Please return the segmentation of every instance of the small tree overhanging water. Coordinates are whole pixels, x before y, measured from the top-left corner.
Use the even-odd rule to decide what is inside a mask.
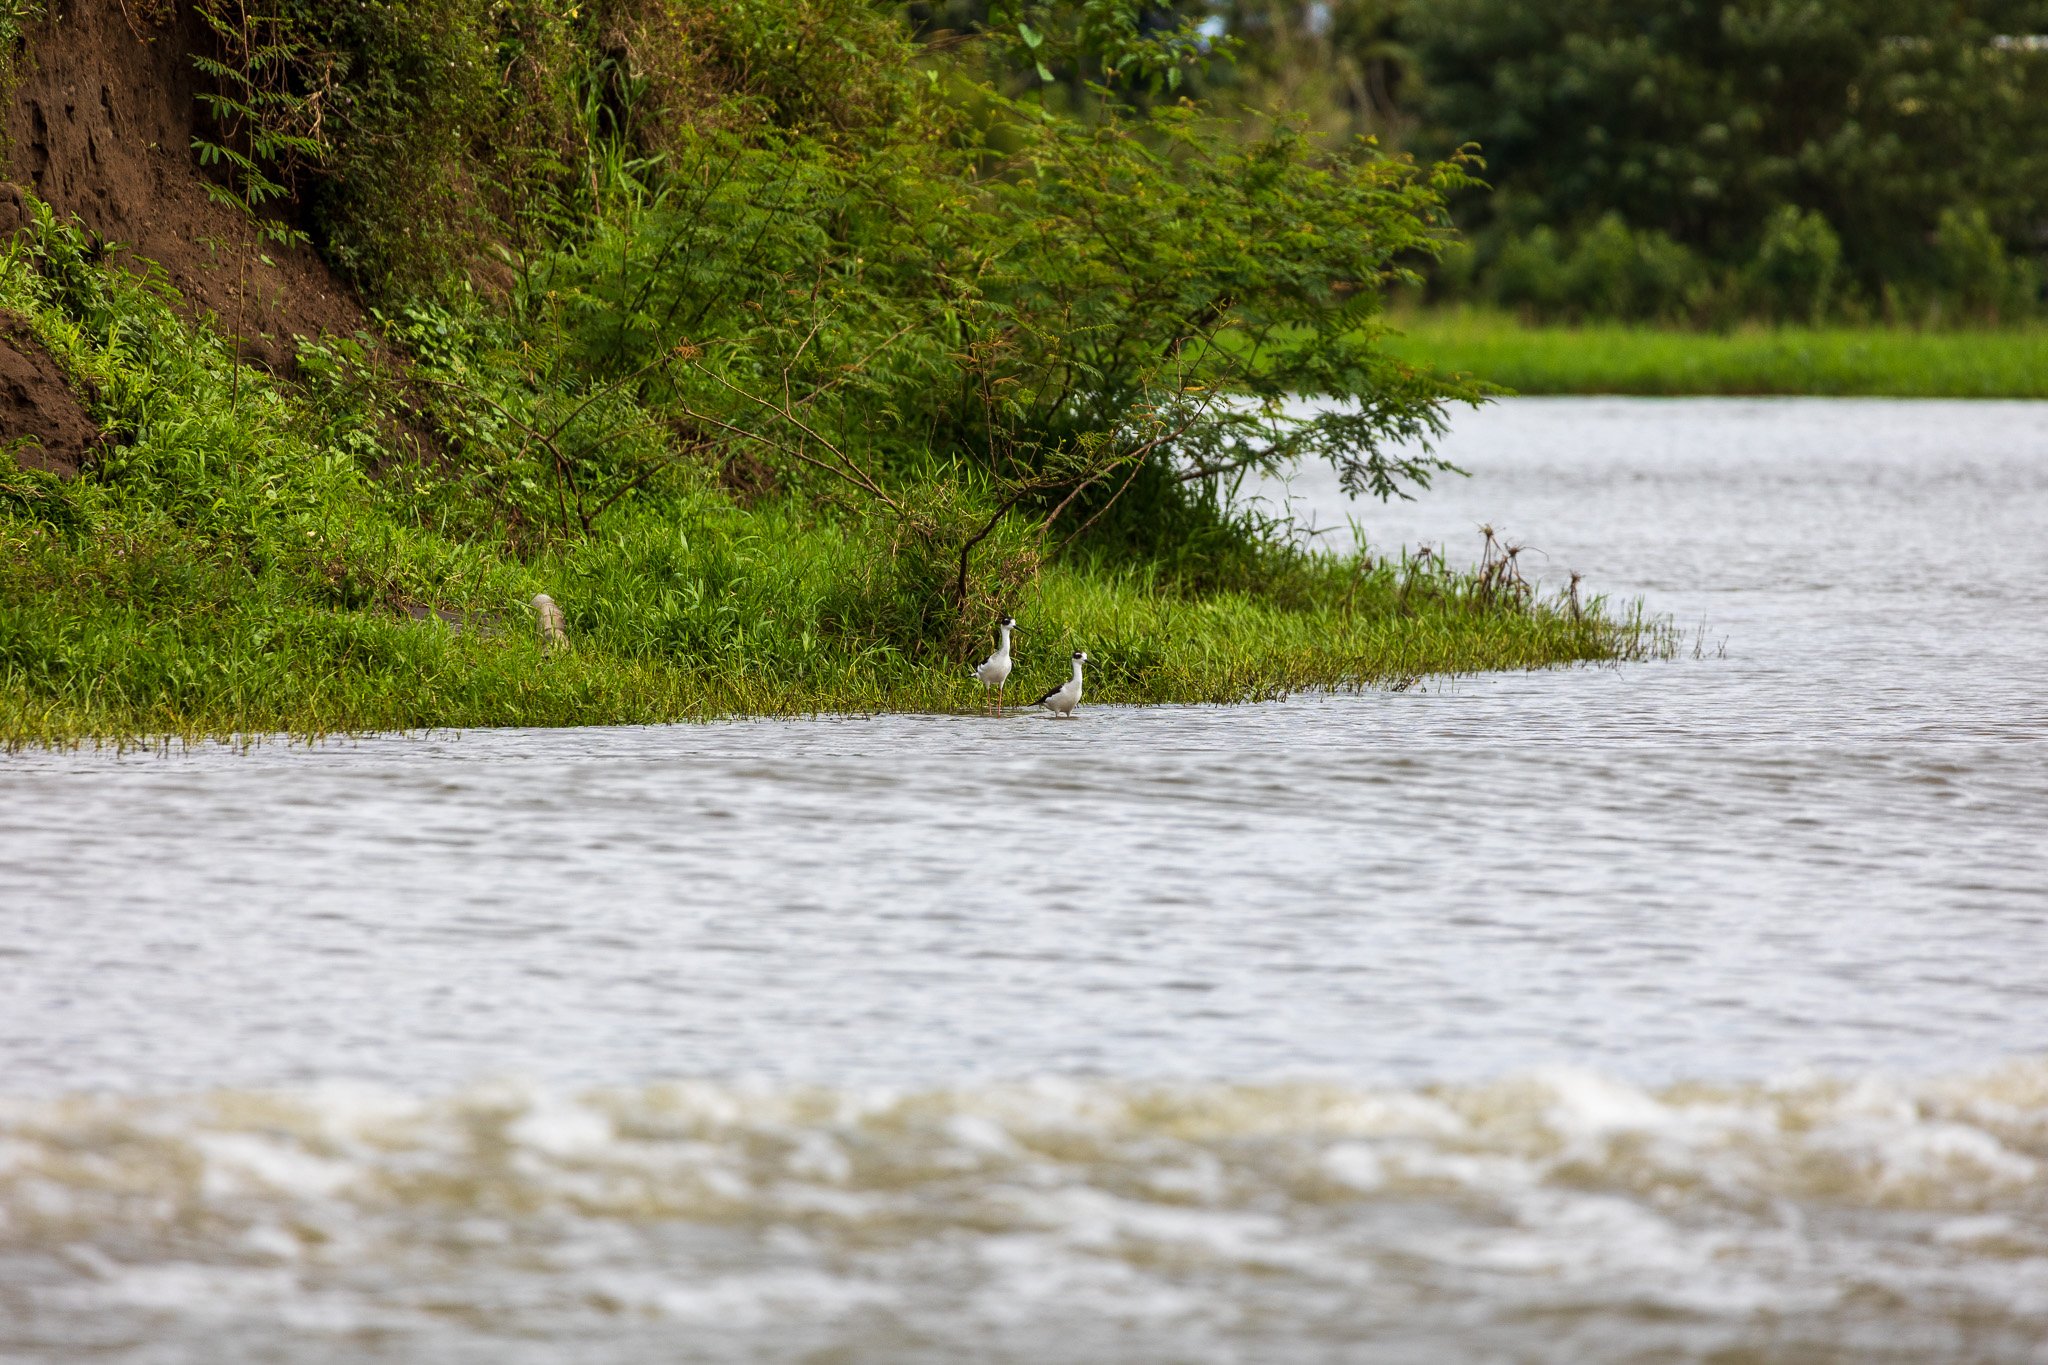
[[[353,261],[435,255],[459,213],[473,238],[498,230],[517,274],[508,326],[458,329],[517,362],[428,377],[497,407],[497,423],[448,416],[459,443],[505,428],[516,464],[538,444],[558,517],[585,533],[611,499],[645,487],[658,463],[617,424],[636,406],[690,458],[723,458],[744,442],[811,473],[849,479],[868,502],[900,505],[881,485],[945,470],[971,502],[1096,512],[1137,449],[1176,477],[1140,486],[1160,490],[1313,457],[1332,461],[1350,491],[1392,497],[1447,467],[1428,453],[1450,403],[1478,399],[1477,387],[1415,371],[1382,353],[1375,328],[1382,296],[1452,240],[1444,196],[1471,183],[1463,153],[1431,167],[1384,155],[1368,140],[1331,146],[1283,120],[1253,142],[1179,93],[1183,74],[1228,54],[1230,44],[1187,22],[1163,27],[1135,0],[998,3],[972,41],[931,45],[855,0],[720,6],[613,1],[582,11],[459,0],[347,10],[285,0],[258,13],[248,0],[217,0],[205,11],[223,49],[198,61],[216,87],[247,98],[208,97],[233,135],[204,145],[266,191],[280,155],[304,164],[312,204],[358,206],[328,233]],[[424,293],[418,261],[364,283],[392,290],[403,339],[448,351],[446,321],[417,315],[449,303],[448,283],[476,266],[456,252]],[[433,185],[390,180],[394,165],[486,190],[455,210]],[[1316,415],[1292,416],[1279,400],[1304,393],[1332,400]],[[1076,98],[1050,99],[1055,66]],[[397,230],[404,244],[358,239]]]
[[[1330,149],[1289,125],[1248,146],[1188,101],[1131,98],[1132,71],[1158,86],[1196,54],[1179,36],[1139,34],[1131,8],[1090,4],[1064,26],[1047,10],[983,41],[972,60],[941,57],[897,37],[856,117],[807,113],[766,96],[736,100],[731,117],[674,125],[633,114],[656,74],[613,73],[629,105],[590,130],[582,172],[564,178],[553,221],[573,225],[519,258],[509,323],[482,327],[494,355],[440,345],[446,320],[430,318],[404,335],[425,355],[424,376],[504,419],[451,418],[467,438],[513,430],[513,458],[540,457],[532,476],[499,486],[549,488],[554,518],[580,532],[674,460],[766,459],[783,482],[895,519],[956,571],[929,586],[965,604],[973,552],[1005,516],[1027,517],[1039,552],[1058,553],[1115,514],[1139,521],[1186,488],[1312,458],[1329,460],[1350,492],[1394,497],[1449,467],[1428,449],[1451,403],[1478,401],[1482,390],[1390,360],[1374,331],[1383,290],[1450,239],[1442,196],[1467,181],[1461,158],[1424,168],[1366,145]],[[1002,67],[1093,38],[1116,56],[1082,118],[1003,86]],[[1331,400],[1306,414],[1282,401],[1304,393]]]

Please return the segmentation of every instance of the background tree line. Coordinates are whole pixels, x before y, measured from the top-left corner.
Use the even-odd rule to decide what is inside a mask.
[[[1536,315],[1724,323],[1742,318],[1920,323],[2008,321],[2040,315],[2048,251],[2048,4],[2033,0],[1592,0],[1562,6],[1531,0],[1186,0],[1151,12],[1160,28],[1193,21],[1236,45],[1192,81],[1199,94],[1234,110],[1248,132],[1294,117],[1325,133],[1374,137],[1388,150],[1430,158],[1476,142],[1487,187],[1456,195],[1452,208],[1469,241],[1432,272],[1433,297],[1491,302]],[[931,28],[968,28],[988,20],[987,5],[913,6]]]

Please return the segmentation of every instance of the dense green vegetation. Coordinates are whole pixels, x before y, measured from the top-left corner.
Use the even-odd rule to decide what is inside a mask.
[[[2048,8],[2041,0],[1850,0],[1817,5],[1761,0],[1604,0],[1548,5],[1513,0],[1180,0],[1171,11],[1243,41],[1193,81],[1255,136],[1290,116],[1337,135],[1369,135],[1427,158],[1475,143],[1487,188],[1457,192],[1451,204],[1471,243],[1431,271],[1434,298],[1490,303],[1543,319],[1622,318],[1719,329],[1745,321],[1980,327],[2041,316],[2048,261]],[[1004,15],[954,0],[952,22]]]
[[[1399,316],[1387,349],[1410,363],[1449,372],[1472,372],[1524,394],[1811,395],[1972,398],[2048,398],[2048,328],[1938,331],[1836,326],[1752,325],[1716,333],[1613,322],[1542,326],[1497,312],[1441,308]]]
[[[1997,321],[2037,309],[2048,206],[2048,144],[2038,112],[2048,105],[2048,53],[2032,41],[2048,29],[2048,7],[2033,0],[1844,0],[1824,5],[1613,0],[1551,8],[1494,0],[1436,0],[1412,7],[1403,22],[1426,78],[1424,114],[1437,139],[1477,140],[1497,190],[1467,207],[1495,298],[1543,313],[1620,317],[1941,320]]]
[[[45,211],[0,261],[0,293],[78,380],[111,443],[77,480],[0,468],[0,734],[11,739],[653,720],[741,711],[972,707],[964,669],[1002,608],[1023,621],[1023,687],[1081,644],[1098,660],[1090,694],[1105,700],[1214,700],[1640,653],[1662,637],[1586,603],[1536,603],[1505,560],[1460,576],[1437,564],[1314,556],[1228,507],[1229,484],[1252,469],[1327,458],[1351,488],[1384,496],[1424,486],[1443,465],[1418,444],[1479,388],[1401,365],[1379,346],[1381,297],[1449,240],[1442,197],[1464,184],[1463,166],[1334,154],[1288,127],[1253,140],[1164,95],[1203,53],[1097,0],[949,56],[915,44],[897,15],[849,1],[568,6],[474,0],[255,7],[211,4],[210,133],[198,148],[261,247],[312,239],[378,303],[383,334],[308,344],[289,379],[249,371],[234,346]],[[1014,74],[1080,51],[1103,67],[1084,117],[1059,114]],[[571,648],[543,648],[522,604],[544,589],[567,610]],[[1297,391],[1331,396],[1321,416],[1291,420],[1278,400]]]

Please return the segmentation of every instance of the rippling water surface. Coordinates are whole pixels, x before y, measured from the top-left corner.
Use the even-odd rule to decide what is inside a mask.
[[[1077,721],[916,718],[379,739],[325,748],[0,758],[0,1360],[297,1360],[2048,1361],[2048,443],[2048,405],[1782,401],[1518,400],[1461,420],[1448,449],[1472,474],[1409,506],[1357,508],[1375,543],[1430,541],[1468,559],[1490,521],[1544,571],[1672,612],[1702,646],[1669,663],[1476,679],[1249,708],[1084,709]],[[1349,509],[1312,473],[1293,484],[1298,512],[1337,526]]]

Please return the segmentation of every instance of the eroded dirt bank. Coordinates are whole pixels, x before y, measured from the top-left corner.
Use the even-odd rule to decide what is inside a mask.
[[[67,476],[76,475],[102,437],[60,366],[20,318],[0,311],[0,442],[8,443],[18,464]]]
[[[208,40],[202,23],[187,5],[156,5],[153,11],[171,16],[152,23],[143,0],[52,0],[47,19],[29,31],[7,112],[7,177],[140,261],[155,262],[195,309],[217,313],[224,329],[244,335],[249,358],[277,370],[289,364],[292,337],[353,332],[366,324],[365,314],[351,292],[310,249],[263,248],[269,264],[248,252],[246,225],[235,210],[211,201],[191,144],[203,114],[191,53]],[[0,233],[20,219],[19,199],[0,197]]]

